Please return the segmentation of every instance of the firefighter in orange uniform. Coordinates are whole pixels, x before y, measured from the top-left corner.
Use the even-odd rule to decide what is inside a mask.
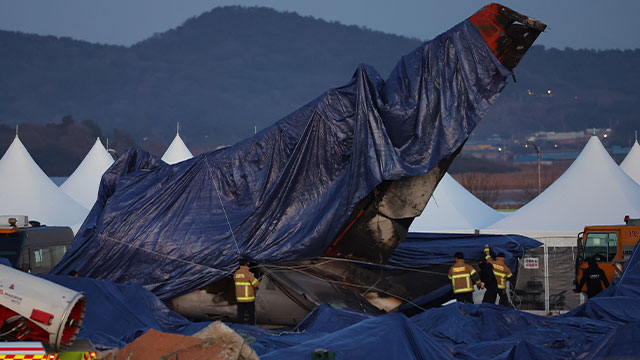
[[[473,283],[477,284],[479,289],[484,287],[478,274],[474,268],[464,262],[464,254],[458,251],[455,255],[455,264],[450,268],[448,277],[452,282],[454,296],[458,302],[473,303],[473,297],[472,295],[474,290]]]
[[[248,323],[255,326],[255,295],[254,288],[257,289],[259,285],[259,281],[254,276],[249,269],[249,261],[242,259],[240,262],[240,266],[234,275],[234,279],[237,303],[237,322],[244,323],[245,316],[248,312]]]
[[[485,245],[484,251],[486,260],[493,266],[493,272],[496,278],[498,285],[499,304],[505,306],[513,307],[513,306],[508,296],[506,291],[507,285],[507,281],[512,275],[510,268],[504,263],[505,256],[504,252],[497,255],[495,260],[492,259],[490,253],[490,249],[488,245]]]

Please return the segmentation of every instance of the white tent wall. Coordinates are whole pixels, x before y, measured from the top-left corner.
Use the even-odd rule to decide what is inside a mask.
[[[640,184],[640,146],[636,138],[636,140],[624,160],[621,162],[620,167],[623,171],[637,183]]]
[[[84,207],[90,210],[96,201],[102,174],[113,164],[114,160],[102,144],[98,137],[94,144],[81,163],[71,175],[59,188]]]
[[[47,225],[72,226],[82,222],[89,211],[59,189],[39,167],[35,162],[17,136],[0,160],[0,214],[5,215],[26,215],[32,220],[36,220]]]
[[[457,232],[472,233],[477,229],[481,229],[503,218],[504,215],[496,211],[484,203],[467,190],[461,185],[449,174],[446,172],[428,202],[421,215],[415,218],[410,227],[409,231],[414,232]]]

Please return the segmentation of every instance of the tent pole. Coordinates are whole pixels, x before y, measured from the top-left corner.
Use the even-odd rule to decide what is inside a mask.
[[[545,313],[548,314],[550,310],[550,306],[549,285],[549,276],[548,255],[548,247],[546,243],[544,245],[544,275],[545,297]]]

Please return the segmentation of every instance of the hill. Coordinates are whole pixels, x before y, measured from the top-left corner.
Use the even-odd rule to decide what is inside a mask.
[[[187,21],[180,27],[155,36],[129,48],[91,44],[64,38],[47,37],[0,31],[0,44],[12,56],[0,58],[0,67],[6,75],[0,81],[0,92],[11,95],[0,97],[0,118],[2,122],[50,122],[70,113],[76,118],[91,119],[107,130],[118,127],[133,133],[136,139],[147,137],[160,138],[168,143],[174,134],[175,123],[180,120],[185,138],[199,144],[207,141],[213,146],[237,141],[252,134],[255,126],[259,129],[270,124],[318,96],[326,89],[346,84],[359,63],[365,62],[374,66],[384,74],[388,73],[400,56],[418,45],[419,41],[350,26],[346,26],[264,8],[220,7]]]
[[[64,38],[0,31],[0,45],[4,50],[0,62],[0,124],[13,126],[17,123],[45,124],[55,122],[70,114],[76,119],[90,119],[108,134],[117,128],[130,134],[139,145],[146,139],[155,144],[168,144],[174,135],[175,123],[180,121],[182,138],[197,153],[235,142],[276,121],[331,88],[347,83],[359,63],[373,64],[384,78],[402,55],[420,44],[417,40],[263,8],[234,7],[217,8],[189,20],[179,27],[154,36],[130,47],[100,45]],[[496,105],[476,130],[479,135],[498,133],[506,137],[521,137],[532,131],[543,130],[567,131],[592,127],[612,127],[616,135],[612,142],[627,146],[638,123],[640,109],[640,51],[557,50],[534,46],[516,69],[516,83],[508,86]]]
[[[535,131],[572,131],[595,127],[600,128],[612,128],[616,136],[612,144],[627,146],[633,143],[633,130],[638,128],[640,117],[640,89],[637,85],[640,80],[640,50],[609,50],[605,51],[564,49],[545,49],[540,46],[533,46],[515,70],[517,82],[509,85],[505,90],[495,106],[479,128],[480,131],[520,135]]]

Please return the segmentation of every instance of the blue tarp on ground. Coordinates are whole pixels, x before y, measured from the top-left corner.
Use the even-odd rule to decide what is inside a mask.
[[[294,330],[281,332],[269,331],[246,325],[231,325],[233,329],[248,340],[261,359],[309,359],[315,349],[326,349],[335,353],[337,359],[443,359],[449,357],[437,344],[435,339],[431,339],[406,317],[401,314],[389,314],[376,317],[346,309],[336,309],[323,305],[315,309]]]
[[[239,324],[227,324],[247,340],[255,351],[260,355],[275,352],[281,349],[289,347],[309,341],[321,336],[333,333],[358,323],[364,320],[373,318],[373,315],[349,309],[340,309],[326,305],[320,305],[313,310],[294,328],[290,330],[269,330],[254,326]]]
[[[97,201],[75,238],[72,247],[52,273],[64,274],[73,269],[88,277],[142,285],[163,299],[186,293],[211,283],[233,272],[241,256],[259,263],[275,263],[316,257],[322,255],[358,202],[384,181],[425,174],[461,146],[502,90],[510,72],[499,63],[475,27],[467,20],[403,57],[385,83],[372,67],[360,65],[349,84],[331,90],[253,137],[230,147],[201,155],[171,166],[140,150],[130,150],[122,155],[103,176]]]
[[[400,314],[380,316],[372,320],[369,315],[322,306],[313,311],[294,332],[275,332],[244,325],[233,325],[234,329],[252,342],[252,346],[262,358],[308,358],[310,353],[319,347],[336,352],[336,359],[384,359],[395,358],[418,359],[432,358],[443,359],[570,359],[635,358],[640,354],[640,344],[637,340],[640,322],[640,256],[635,249],[623,275],[616,285],[567,314],[554,317],[543,317],[492,304],[473,305],[456,303],[439,308],[430,309],[409,319]],[[351,344],[362,344],[357,352],[351,350]],[[420,343],[413,345],[414,340]]]
[[[84,320],[78,338],[90,340],[96,347],[103,348],[122,347],[144,333],[151,328],[165,332],[190,335],[206,327],[209,323],[194,323],[167,308],[155,295],[138,285],[118,284],[106,281],[87,278],[50,275],[38,275],[48,280],[73,290],[84,293],[87,299],[87,306]]]
[[[619,359],[636,358],[640,355],[640,342],[637,341],[640,328],[640,254],[638,250],[640,243],[637,243],[629,260],[625,266],[624,272],[619,279],[614,279],[613,285],[582,305],[563,316],[578,318],[593,318],[616,324],[592,351],[586,359],[594,359],[615,358]]]
[[[506,255],[505,262],[512,270],[517,271],[517,258],[525,255],[526,250],[541,246],[541,242],[524,236],[516,235],[489,235],[426,233],[409,233],[405,241],[401,242],[392,254],[387,264],[397,266],[417,268],[437,264],[453,262],[455,252],[463,252],[466,259],[477,261],[483,257],[484,244],[489,245],[493,252],[498,253],[502,252]]]
[[[346,315],[341,310],[319,307],[312,316],[313,325],[308,328],[284,332],[271,331],[245,325],[230,325],[245,338],[263,359],[296,358],[308,358],[314,349],[327,349],[336,353],[336,359],[453,359],[562,359],[583,357],[593,353],[603,346],[604,341],[615,342],[612,331],[620,331],[620,324],[611,321],[580,317],[543,317],[492,304],[477,305],[456,303],[444,307],[431,309],[409,319],[401,314],[389,314],[377,317]],[[630,343],[622,350],[629,352],[628,346],[638,350],[639,344]]]
[[[327,349],[336,353],[336,359],[388,359],[392,358],[415,359],[539,359],[543,360],[572,358],[591,359],[635,356],[640,353],[640,344],[636,340],[640,324],[640,296],[637,291],[640,277],[640,258],[636,248],[620,280],[608,290],[567,314],[554,317],[543,317],[492,304],[475,305],[458,303],[431,309],[410,318],[400,314],[376,316],[347,309],[339,309],[324,305],[316,308],[295,328],[285,331],[268,330],[248,325],[230,324],[264,359],[309,358],[312,350]],[[44,277],[65,286],[86,293],[88,300],[87,314],[80,336],[101,345],[122,346],[150,328],[182,334],[192,334],[209,323],[192,323],[169,311],[153,294],[136,285],[119,285],[99,280],[46,275]]]

